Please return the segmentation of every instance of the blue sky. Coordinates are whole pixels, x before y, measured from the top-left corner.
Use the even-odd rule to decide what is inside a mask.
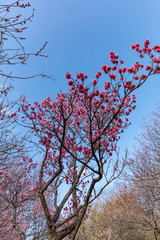
[[[138,42],[142,45],[146,39],[150,39],[151,45],[160,44],[160,20],[159,16],[160,0],[138,0],[133,1],[123,0],[97,0],[58,0],[32,0],[31,3],[35,10],[35,15],[32,23],[29,23],[29,28],[26,33],[27,40],[23,43],[29,51],[38,51],[45,41],[49,41],[45,51],[49,56],[48,58],[33,58],[29,61],[27,66],[19,66],[10,70],[17,75],[22,76],[27,76],[41,72],[48,74],[53,74],[56,81],[38,78],[29,80],[14,80],[15,89],[14,93],[16,97],[24,93],[29,101],[41,101],[49,94],[53,99],[59,90],[67,91],[67,82],[65,78],[65,73],[70,72],[73,76],[77,73],[82,71],[89,76],[90,82],[94,77],[95,73],[100,70],[102,65],[109,63],[109,59],[108,55],[111,50],[119,54],[121,58],[125,60],[126,65],[131,65],[137,61],[137,54],[130,49],[130,44]],[[129,150],[134,149],[130,146],[135,142],[134,138],[141,132],[141,127],[143,123],[143,118],[149,116],[152,110],[155,110],[157,104],[160,99],[160,76],[153,77],[140,89],[135,93],[137,97],[137,108],[130,117],[132,124],[123,135],[120,144],[122,149],[128,148]]]

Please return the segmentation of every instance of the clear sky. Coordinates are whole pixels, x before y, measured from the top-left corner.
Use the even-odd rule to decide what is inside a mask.
[[[56,81],[38,78],[29,80],[15,80],[15,97],[25,93],[29,101],[42,101],[48,94],[53,98],[59,90],[67,91],[67,81],[64,74],[69,71],[73,76],[77,73],[81,71],[88,75],[91,81],[94,77],[95,73],[100,70],[103,64],[109,64],[109,60],[108,55],[111,50],[119,54],[122,59],[124,59],[127,66],[136,62],[138,55],[130,49],[130,44],[138,42],[142,45],[146,39],[150,39],[151,45],[160,44],[160,19],[159,14],[160,4],[160,0],[135,0],[133,1],[125,0],[48,0],[32,0],[30,1],[35,10],[35,15],[32,23],[29,24],[29,28],[26,33],[27,39],[24,43],[26,47],[29,51],[38,51],[45,41],[49,41],[45,51],[50,56],[46,59],[36,58],[32,58],[27,66],[19,66],[11,69],[16,75],[23,76],[27,76],[41,72],[53,75]],[[132,124],[122,136],[121,145],[122,150],[128,147],[129,151],[135,141],[134,138],[140,133],[143,122],[143,118],[149,116],[150,112],[155,109],[157,104],[160,99],[160,76],[153,77],[140,89],[135,93],[137,97],[137,108],[132,114],[130,118]]]

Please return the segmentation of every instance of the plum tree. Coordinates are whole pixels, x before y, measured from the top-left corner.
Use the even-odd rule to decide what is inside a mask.
[[[160,70],[159,63],[160,46],[149,47],[149,40],[145,40],[144,47],[140,48],[140,43],[131,46],[142,58],[145,56],[149,57],[150,65],[145,66],[137,61],[134,65],[128,68],[124,66],[124,61],[120,59],[118,55],[110,51],[110,59],[112,66],[103,65],[102,69],[108,81],[104,83],[104,89],[100,90],[97,83],[102,80],[102,72],[98,71],[95,75],[95,79],[88,83],[88,76],[83,73],[78,73],[74,79],[70,73],[66,73],[66,78],[68,81],[69,89],[67,93],[62,92],[58,93],[56,99],[52,100],[49,96],[40,103],[36,102],[33,107],[27,102],[24,96],[21,107],[23,115],[22,117],[24,125],[30,128],[31,133],[34,137],[33,142],[38,149],[41,157],[41,164],[39,168],[39,175],[37,192],[45,215],[48,232],[50,239],[62,239],[69,235],[69,239],[74,239],[82,222],[87,216],[91,204],[113,180],[119,177],[127,163],[126,157],[121,162],[119,157],[113,158],[112,153],[117,152],[116,148],[120,135],[129,124],[128,120],[128,116],[135,108],[136,96],[132,93],[144,84],[151,75],[159,74]],[[46,197],[50,192],[52,193],[49,203]],[[102,182],[99,191],[96,187],[98,182]],[[141,72],[144,68],[144,73]]]

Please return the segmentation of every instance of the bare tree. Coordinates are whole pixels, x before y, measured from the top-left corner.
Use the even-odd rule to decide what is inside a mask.
[[[153,112],[151,119],[145,122],[144,128],[144,132],[141,137],[137,138],[137,143],[131,163],[130,168],[131,172],[130,179],[133,185],[134,191],[138,194],[141,204],[144,208],[143,219],[141,219],[143,225],[150,230],[154,231],[155,237],[156,240],[160,238],[160,178],[160,109],[158,108],[156,112]]]
[[[28,27],[28,23],[31,22],[34,15],[34,9],[31,9],[31,5],[29,2],[21,0],[16,0],[18,1],[11,0],[13,1],[5,1],[5,3],[4,4],[0,4],[0,65],[3,66],[7,65],[7,67],[12,65],[23,64],[27,64],[27,60],[28,60],[30,56],[36,56],[47,57],[47,55],[43,54],[42,53],[47,43],[46,41],[40,50],[39,48],[36,53],[28,52],[26,51],[24,45],[24,40],[27,39],[23,36]],[[50,76],[48,76],[44,74],[36,74],[33,76],[16,76],[11,74],[13,73],[8,73],[4,72],[1,67],[0,74],[0,76],[5,77],[11,79],[26,79],[38,76],[50,78],[53,78]],[[26,16],[26,8],[30,8],[31,10],[30,15]]]

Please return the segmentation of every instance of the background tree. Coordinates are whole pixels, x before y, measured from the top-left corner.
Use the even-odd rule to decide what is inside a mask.
[[[32,9],[31,8],[31,6],[30,2],[21,0],[16,0],[18,1],[11,0],[13,1],[5,1],[5,3],[4,4],[0,4],[0,66],[1,64],[0,76],[2,76],[2,78],[17,79],[26,79],[35,77],[37,76],[46,77],[50,77],[44,74],[37,74],[33,76],[20,76],[12,75],[12,72],[8,73],[3,70],[2,68],[3,66],[7,66],[7,67],[16,65],[21,64],[27,64],[27,60],[28,60],[30,56],[36,56],[47,57],[47,55],[42,54],[42,52],[46,46],[47,42],[45,42],[41,49],[37,50],[38,51],[34,53],[28,52],[26,51],[23,43],[26,38],[24,37],[24,33],[28,27],[27,23],[31,22],[34,15],[34,9]],[[31,12],[27,17],[27,15],[26,9],[30,8]]]
[[[47,43],[46,41],[41,49],[34,53],[26,52],[25,48],[23,43],[26,38],[24,37],[24,33],[28,27],[28,23],[31,22],[34,15],[34,9],[31,9],[31,3],[21,0],[14,1],[5,1],[5,3],[0,5],[0,63],[1,67],[0,72],[1,79],[0,96],[0,170],[7,166],[6,164],[10,162],[14,154],[14,159],[21,154],[21,149],[24,154],[24,136],[19,137],[14,134],[16,127],[15,120],[11,119],[13,110],[19,100],[10,100],[9,96],[9,92],[14,89],[13,82],[9,81],[17,78],[24,79],[32,78],[36,76],[47,77],[49,78],[49,76],[42,74],[37,74],[33,76],[20,77],[11,73],[13,72],[6,72],[10,70],[9,66],[14,66],[20,64],[26,64],[30,56],[35,56],[48,57],[42,53]],[[31,11],[29,14],[25,11],[29,8]],[[7,66],[7,71],[4,67]]]
[[[130,179],[134,186],[135,190],[139,196],[144,207],[144,212],[142,222],[144,226],[148,228],[153,230],[155,235],[155,239],[158,239],[158,235],[160,238],[160,220],[159,216],[160,212],[160,187],[159,189],[160,183],[160,114],[159,107],[156,112],[153,112],[152,119],[145,122],[144,133],[137,141],[137,148],[134,155],[133,159],[130,161],[134,163],[130,165],[130,169],[132,174],[130,175]]]
[[[142,224],[144,216],[145,208],[141,203],[138,195],[134,191],[133,189],[124,187],[119,187],[116,183],[114,186],[115,191],[112,189],[112,193],[103,198],[103,201],[99,200],[92,210],[90,216],[87,220],[81,227],[78,233],[76,238],[77,240],[84,239],[89,240],[93,239],[97,239],[104,240],[102,239],[113,240],[150,240],[155,239],[154,233],[152,229],[146,227]]]
[[[10,70],[9,66],[20,64],[26,64],[29,57],[33,55],[36,56],[47,57],[41,53],[47,43],[45,43],[41,49],[34,53],[26,52],[23,43],[24,39],[24,32],[27,28],[27,23],[32,20],[34,11],[34,9],[28,17],[25,10],[31,7],[30,3],[25,1],[18,0],[16,1],[5,1],[5,3],[0,5],[0,63],[1,67],[0,74],[1,78],[0,95],[0,181],[1,185],[0,190],[0,238],[5,239],[25,239],[29,237],[33,239],[44,239],[44,235],[46,231],[43,225],[42,216],[35,214],[37,202],[32,203],[35,198],[34,190],[34,177],[30,180],[31,176],[29,174],[33,175],[33,169],[36,165],[30,162],[32,160],[27,157],[29,149],[26,146],[26,136],[20,134],[21,130],[17,128],[18,118],[14,112],[20,99],[11,101],[9,92],[13,90],[13,81],[11,85],[10,80],[17,78],[26,79],[38,76],[44,77],[47,75],[39,74],[32,76],[22,77],[14,75],[10,72],[5,71],[4,66],[7,66],[8,71]],[[37,226],[36,231],[33,226]],[[29,213],[31,217],[27,217]],[[33,220],[32,216],[36,216]]]

